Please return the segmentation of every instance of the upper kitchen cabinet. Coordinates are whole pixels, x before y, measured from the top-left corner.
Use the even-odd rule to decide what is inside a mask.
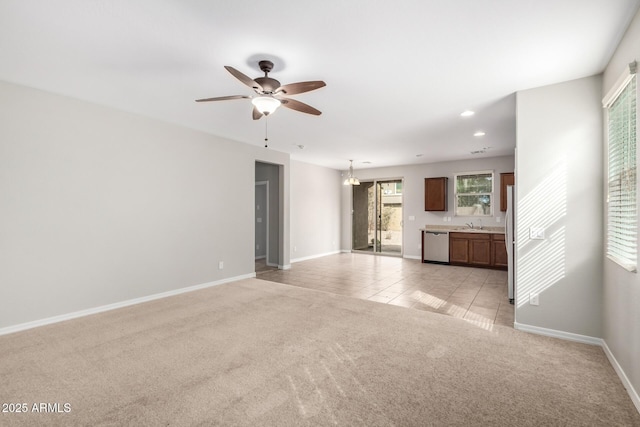
[[[448,177],[438,177],[436,178],[425,178],[425,184],[424,188],[425,192],[425,211],[447,211],[447,195]]]
[[[507,186],[511,185],[511,186],[515,185],[515,177],[513,172],[508,173],[500,173],[500,211],[505,212],[507,209],[507,195],[506,190]]]

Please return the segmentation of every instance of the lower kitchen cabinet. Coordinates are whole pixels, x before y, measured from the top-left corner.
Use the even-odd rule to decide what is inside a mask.
[[[502,268],[506,269],[508,267],[508,263],[507,252],[505,244],[505,235],[501,234],[492,234],[492,244],[491,251],[492,249],[493,266]]]
[[[449,233],[449,260],[450,264],[469,264],[469,240],[465,233],[462,238],[457,236],[463,233]]]
[[[449,234],[450,264],[455,265],[465,265],[481,267],[500,268],[506,267],[506,250],[504,244],[504,234],[480,233],[473,233],[469,232],[457,233],[453,232]]]

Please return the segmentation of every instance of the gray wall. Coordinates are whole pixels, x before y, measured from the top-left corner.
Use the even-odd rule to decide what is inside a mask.
[[[454,217],[454,174],[461,172],[487,170],[494,170],[495,176],[494,199],[495,197],[494,216],[490,217],[482,217],[483,226],[504,226],[504,213],[499,211],[499,173],[514,171],[514,156],[509,156],[479,158],[468,160],[381,168],[355,169],[354,174],[361,180],[403,178],[403,240],[405,257],[419,259],[421,255],[421,234],[419,230],[427,224],[434,225],[463,225],[470,220],[477,222],[477,217]],[[424,177],[449,177],[448,198],[448,212],[424,212]],[[352,191],[350,186],[342,186],[342,217],[343,227],[341,243],[344,250],[351,250],[351,229]],[[451,217],[451,222],[444,222],[444,217]],[[346,177],[347,171],[342,173]]]
[[[604,319],[603,337],[607,345],[631,383],[637,396],[640,391],[640,279],[639,274],[628,272],[610,260],[604,259],[604,282],[603,315]],[[605,71],[603,79],[603,95],[608,92],[622,73],[627,64],[635,60],[640,61],[640,12],[635,17]]]
[[[516,169],[517,209],[517,260],[516,323],[595,337],[602,337],[602,208],[603,196],[601,78],[596,76],[517,93],[517,146]],[[545,240],[533,240],[528,237],[530,227],[544,228]],[[539,293],[539,306],[529,305],[529,293]]]
[[[289,264],[289,155],[224,139],[139,116],[21,86],[0,82],[0,313],[0,328],[38,320],[182,288],[254,273],[254,176],[256,160],[282,164],[283,262]],[[218,261],[224,261],[224,269],[218,269]]]
[[[305,259],[339,251],[341,226],[340,219],[341,200],[340,195],[341,178],[339,171],[297,161],[291,160],[291,255],[292,261]]]

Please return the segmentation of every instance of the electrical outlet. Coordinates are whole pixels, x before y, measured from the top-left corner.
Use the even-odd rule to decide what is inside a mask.
[[[418,244],[418,249],[421,249],[421,244]]]
[[[220,260],[218,268],[221,269],[225,268],[224,267],[224,263],[225,262],[221,261]]]
[[[260,217],[256,218],[257,223],[262,223],[262,219],[263,218]]]
[[[293,248],[294,252],[297,252],[297,246],[294,246]]]
[[[498,216],[497,218],[496,216],[496,222],[499,223],[500,223],[501,219],[502,218]]]
[[[259,250],[260,248],[259,244],[256,244],[256,250]]]
[[[530,305],[537,306],[539,306],[539,294],[537,293],[531,293],[529,296],[529,301]]]

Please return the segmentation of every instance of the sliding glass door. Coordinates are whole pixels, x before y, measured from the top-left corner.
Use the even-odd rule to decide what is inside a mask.
[[[361,185],[352,187],[353,191],[352,200],[353,204],[352,219],[352,247],[353,251],[384,254],[389,255],[402,255],[402,180],[376,180],[367,182],[361,181]]]

